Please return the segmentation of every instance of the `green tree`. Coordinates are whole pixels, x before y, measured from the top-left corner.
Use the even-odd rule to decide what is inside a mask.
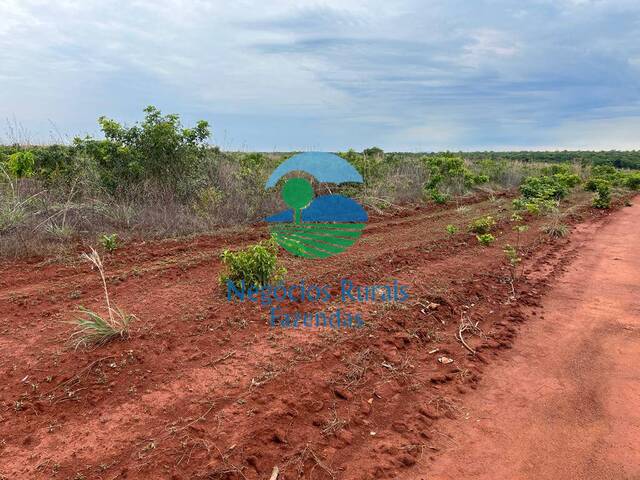
[[[179,115],[173,114],[164,115],[156,107],[150,106],[144,109],[145,119],[129,128],[112,119],[103,116],[98,120],[105,139],[99,140],[89,137],[83,139],[75,138],[75,146],[83,150],[96,160],[103,183],[113,191],[122,182],[136,182],[146,179],[152,179],[160,183],[176,187],[180,179],[187,177],[196,171],[205,152],[206,142],[210,135],[208,122],[201,120],[192,128],[183,128]]]

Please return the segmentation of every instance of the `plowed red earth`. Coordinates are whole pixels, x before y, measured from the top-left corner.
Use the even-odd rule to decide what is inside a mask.
[[[280,479],[349,479],[390,478],[427,472],[442,460],[441,453],[451,447],[450,418],[460,422],[467,400],[472,401],[481,379],[510,350],[523,322],[532,316],[551,282],[577,254],[579,244],[570,237],[553,241],[539,230],[545,219],[528,218],[529,230],[521,237],[527,260],[526,278],[518,283],[513,297],[502,247],[517,240],[509,219],[510,197],[469,201],[467,207],[407,208],[392,215],[373,217],[359,243],[344,254],[318,262],[283,256],[288,281],[331,286],[336,294],[340,279],[347,278],[357,285],[386,285],[396,281],[409,287],[410,300],[400,306],[375,303],[342,305],[338,298],[323,308],[361,313],[366,326],[359,329],[304,328],[292,329],[268,326],[268,308],[249,303],[229,303],[218,283],[220,250],[241,246],[267,236],[263,226],[230,235],[201,237],[188,241],[133,243],[104,258],[113,302],[138,317],[130,338],[90,350],[69,348],[68,341],[78,304],[104,313],[101,285],[95,272],[78,259],[64,263],[36,260],[0,263],[0,479],[266,479],[277,465]],[[450,223],[463,227],[482,213],[498,217],[497,243],[485,249],[467,232],[448,237],[443,228]],[[600,225],[617,216],[591,210],[587,194],[577,194],[565,205],[571,209],[566,222]],[[461,320],[477,324],[480,334],[464,333],[467,349],[457,337]],[[443,356],[454,360],[446,365],[437,360]]]

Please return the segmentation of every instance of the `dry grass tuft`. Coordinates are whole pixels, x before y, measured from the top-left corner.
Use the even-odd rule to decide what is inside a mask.
[[[95,249],[91,248],[91,253],[83,253],[82,258],[88,261],[97,268],[102,282],[108,315],[105,319],[97,313],[83,307],[79,307],[80,312],[85,316],[76,320],[77,329],[71,336],[71,343],[76,348],[94,345],[102,345],[118,338],[127,338],[129,334],[129,327],[131,322],[137,318],[134,315],[128,314],[117,307],[112,307],[106,282],[104,267],[101,258]]]

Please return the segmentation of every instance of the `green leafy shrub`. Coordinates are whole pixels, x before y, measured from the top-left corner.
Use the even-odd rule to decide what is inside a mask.
[[[469,231],[481,235],[488,234],[493,228],[496,224],[495,219],[491,216],[485,216],[475,219],[468,227]]]
[[[99,240],[100,243],[106,251],[111,252],[115,251],[118,247],[118,236],[115,232],[109,235],[105,234],[100,237]]]
[[[475,235],[479,243],[484,246],[488,246],[492,244],[495,240],[495,238],[492,234],[488,233],[484,233],[484,234]]]
[[[559,201],[567,195],[571,189],[578,185],[582,180],[577,174],[573,173],[567,165],[554,165],[543,169],[548,175],[535,176],[527,177],[520,186],[521,197],[513,201],[514,208],[518,211],[525,211],[532,214],[539,215],[544,215],[553,211],[557,208]]]
[[[632,190],[639,190],[640,188],[640,172],[635,172],[627,175],[624,182],[625,187],[626,187]]]
[[[241,287],[243,281],[246,288],[261,288],[273,282],[277,282],[283,278],[286,272],[284,268],[279,266],[277,256],[278,248],[277,244],[273,238],[240,250],[235,251],[225,250],[221,256],[222,262],[227,271],[220,275],[220,283],[224,285],[229,281],[233,282],[237,287]]]
[[[448,234],[451,235],[451,236],[456,234],[459,230],[456,226],[450,224],[448,225],[447,225],[445,229]]]
[[[17,178],[31,177],[34,173],[35,161],[35,155],[30,151],[19,151],[9,155],[7,163],[7,169],[10,174]]]
[[[624,175],[621,171],[610,165],[597,165],[592,168],[589,182],[587,183],[589,187],[588,190],[595,191],[593,182],[590,180],[604,180],[615,186],[620,186],[624,180]]]
[[[99,123],[105,139],[99,140],[88,137],[83,139],[75,138],[75,148],[87,154],[96,161],[103,185],[112,191],[122,182],[133,183],[148,179],[176,188],[181,181],[196,173],[205,152],[206,141],[210,134],[208,123],[200,120],[194,128],[183,128],[179,116],[174,114],[164,115],[155,107],[151,106],[144,109],[145,115],[144,121],[129,128],[104,116],[99,118]]]
[[[544,200],[555,199],[560,199],[564,197],[568,194],[570,188],[568,184],[557,176],[536,176],[526,178],[520,187],[521,194],[526,199],[540,199]]]
[[[611,185],[609,181],[602,179],[596,179],[595,184],[596,197],[593,200],[593,207],[601,209],[606,209],[610,208],[611,198]]]
[[[430,197],[434,202],[438,204],[442,204],[446,203],[449,198],[449,196],[443,193],[439,192],[436,188],[433,188],[427,191]]]
[[[490,178],[484,174],[477,175],[467,167],[463,158],[452,154],[447,153],[441,155],[424,157],[423,162],[429,174],[429,179],[425,186],[426,191],[431,191],[439,187],[444,184],[451,184],[456,186],[459,191],[473,187],[475,185],[487,182]]]
[[[557,209],[558,205],[558,201],[551,199],[533,198],[529,199],[523,198],[518,198],[513,201],[513,205],[516,211],[525,211],[528,213],[536,215],[545,215]]]

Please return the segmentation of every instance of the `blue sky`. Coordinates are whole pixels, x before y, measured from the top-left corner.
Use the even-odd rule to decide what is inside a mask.
[[[167,113],[180,113],[187,124],[202,118],[212,123],[213,142],[228,150],[340,150],[378,145],[389,151],[548,149],[640,149],[640,2],[636,0],[447,0],[340,1],[268,0],[207,1],[203,0],[55,1],[3,0],[0,6],[0,140],[7,141],[21,135],[38,142],[85,133],[97,134],[96,119],[100,114],[131,123],[141,118],[143,107],[152,103]],[[23,127],[19,134],[6,123]]]

